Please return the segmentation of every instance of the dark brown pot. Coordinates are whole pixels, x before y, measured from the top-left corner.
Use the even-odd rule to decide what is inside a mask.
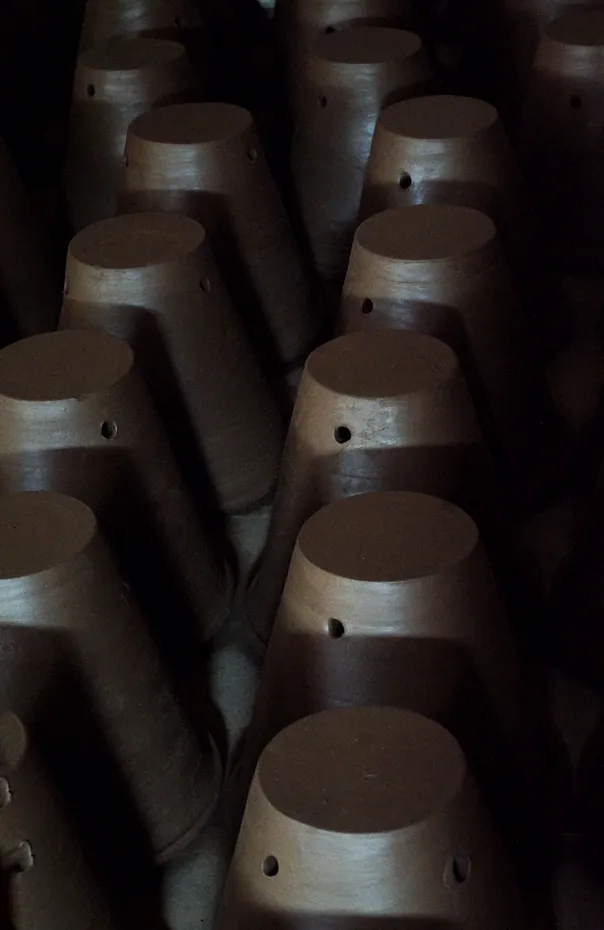
[[[321,280],[328,286],[338,286],[344,276],[357,218],[364,173],[369,156],[372,136],[380,111],[394,101],[427,92],[433,79],[420,38],[416,34],[390,28],[359,26],[320,37],[313,48],[313,53],[307,62],[300,99],[297,103],[291,161],[295,191],[316,269]]]
[[[391,707],[333,709],[301,720],[281,732],[264,751],[255,774],[217,922],[218,930],[238,926],[257,928],[319,928],[428,927],[503,930],[528,927],[514,875],[456,740],[443,727],[417,714]]]
[[[522,306],[504,257],[494,224],[486,215],[465,207],[431,204],[390,209],[364,221],[357,230],[342,298],[339,325],[341,331],[397,327],[417,329],[447,341],[458,352],[486,433],[507,471],[508,480],[527,498],[540,494],[559,478],[560,462],[555,458],[557,434],[542,366],[533,346]]]
[[[216,798],[220,768],[215,750],[209,739],[200,747],[171,692],[154,645],[139,610],[121,579],[105,543],[101,540],[94,513],[82,502],[64,496],[42,492],[6,495],[0,505],[0,624],[64,631],[120,771],[130,791],[156,857],[162,861],[182,848],[208,818]]]
[[[4,142],[0,138],[0,288],[7,305],[13,329],[19,338],[51,330],[56,327],[60,306],[60,280],[53,272],[50,243],[46,239],[42,226],[26,193]]]
[[[590,268],[604,265],[604,175],[601,170],[601,129],[604,119],[604,10],[568,13],[548,25],[537,48],[529,92],[524,112],[522,135],[527,168],[553,257],[561,266]]]
[[[188,476],[199,486],[199,465],[207,472],[222,509],[231,513],[251,509],[272,495],[276,483],[282,444],[281,417],[259,370],[240,323],[217,270],[204,229],[197,222],[180,215],[134,214],[101,221],[78,234],[69,247],[61,325],[64,329],[97,327],[130,342],[170,438],[180,448]]]
[[[403,101],[385,109],[378,120],[366,173],[360,212],[361,220],[388,208],[422,204],[445,204],[470,207],[486,213],[497,226],[509,266],[522,298],[526,316],[534,319],[535,341],[545,346],[558,345],[569,329],[569,321],[564,319],[561,299],[545,270],[545,259],[537,228],[536,218],[521,176],[515,156],[494,107],[484,101],[468,97],[436,95]]]
[[[395,330],[351,334],[329,342],[312,353],[305,367],[286,443],[267,546],[258,575],[248,594],[248,610],[253,629],[261,642],[267,643],[297,535],[306,519],[324,504],[336,499],[374,490],[408,490],[429,492],[462,505],[472,513],[484,517],[493,488],[490,467],[457,356],[442,342],[416,333]]]
[[[64,180],[69,219],[75,232],[97,220],[114,215],[123,166],[123,154],[128,126],[137,116],[155,106],[189,98],[197,94],[197,82],[183,46],[177,43],[156,39],[120,39],[114,38],[83,52],[79,57],[74,80],[68,146]]]
[[[80,52],[108,39],[117,36],[139,37],[153,35],[180,41],[185,44],[190,33],[203,30],[203,23],[197,4],[192,0],[112,0],[87,0],[85,10],[80,42]]]
[[[265,367],[294,367],[314,346],[321,324],[318,308],[313,305],[308,284],[289,221],[267,165],[250,112],[240,107],[219,102],[160,108],[137,119],[130,128],[126,148],[126,167],[120,199],[120,212],[183,212],[202,223],[208,232],[220,270]]]
[[[77,832],[59,801],[53,784],[31,745],[21,720],[9,711],[0,715],[0,900],[5,892],[4,910],[0,909],[3,930],[26,930],[31,927],[43,927],[49,930],[81,930],[86,927],[102,930],[117,930],[118,925],[111,914],[109,904],[83,853]]]
[[[166,610],[182,619],[193,616],[198,633],[208,638],[226,614],[230,593],[222,567],[216,562],[185,493],[161,425],[134,368],[132,351],[126,344],[99,331],[66,331],[36,336],[13,344],[0,352],[0,487],[2,494],[25,490],[50,490],[68,494],[86,502],[94,510],[111,539],[147,613],[160,619],[166,629]]]

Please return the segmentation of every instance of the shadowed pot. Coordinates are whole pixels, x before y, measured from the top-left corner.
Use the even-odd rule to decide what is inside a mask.
[[[548,238],[553,258],[565,267],[604,265],[604,175],[601,169],[602,124],[604,120],[604,9],[597,11],[569,12],[548,25],[537,49],[524,113],[522,140],[527,170]]]
[[[12,713],[4,712],[0,714],[0,914],[2,930],[26,930],[37,927],[53,930],[93,930],[119,930],[105,895],[83,854],[76,828],[71,823],[67,811],[63,809],[53,784],[32,747],[22,721]],[[6,895],[2,911],[2,892]]]
[[[559,462],[552,455],[558,437],[541,362],[531,340],[527,321],[500,246],[495,226],[486,215],[465,207],[430,204],[390,209],[364,221],[357,230],[342,297],[339,324],[340,331],[394,327],[417,329],[447,341],[458,353],[486,434],[507,470],[508,480],[526,496],[542,495],[551,482],[558,479]]]
[[[117,197],[123,165],[123,154],[128,126],[137,116],[155,106],[197,96],[197,84],[184,48],[181,44],[157,39],[127,39],[112,38],[86,51],[79,56],[74,80],[64,181],[69,219],[75,232],[97,220],[112,216],[116,211]]]
[[[163,38],[175,39],[186,45],[188,40],[203,29],[203,22],[196,3],[192,0],[121,0],[86,0],[80,43],[80,51],[85,50],[107,39],[118,36],[129,36],[133,37],[152,36]]]
[[[403,101],[385,109],[378,120],[366,173],[360,212],[361,220],[388,208],[422,204],[447,204],[474,208],[488,215],[497,226],[508,263],[520,292],[527,317],[534,317],[536,341],[547,344],[558,343],[565,334],[561,307],[555,305],[560,299],[546,273],[535,215],[522,179],[515,156],[494,107],[484,101],[468,97],[436,95]]]
[[[317,40],[323,35],[362,24],[399,27],[412,26],[415,22],[414,0],[277,0],[275,7],[275,26],[286,49],[290,79],[293,85],[302,72]]]
[[[101,221],[80,232],[69,245],[61,326],[65,328],[98,327],[131,343],[148,387],[193,488],[203,487],[203,472],[207,472],[222,509],[233,512],[251,509],[271,495],[276,483],[282,443],[281,417],[259,370],[247,339],[217,270],[204,229],[196,222],[181,215],[133,214]]]
[[[208,638],[226,614],[230,593],[221,567],[216,562],[185,493],[161,425],[136,372],[132,351],[126,344],[99,331],[67,331],[36,336],[12,345],[0,351],[0,493],[27,490],[49,490],[70,494],[88,503],[109,535],[147,613],[161,617],[164,627],[174,627],[166,621],[166,611],[182,620],[194,615],[198,634]]]
[[[298,538],[267,653],[244,760],[244,785],[248,787],[260,752],[275,734],[297,719],[326,708],[373,704],[405,707],[435,719],[453,732],[480,773],[483,785],[505,823],[518,818],[516,806],[525,806],[534,764],[529,752],[534,736],[530,712],[523,700],[520,668],[506,614],[474,521],[457,506],[427,495],[408,492],[381,492],[358,495],[326,505],[306,522]],[[510,785],[515,783],[514,804],[509,804]]]
[[[52,269],[51,243],[47,242],[39,219],[22,185],[19,175],[12,162],[8,149],[0,138],[0,289],[6,301],[12,327],[17,336],[27,336],[55,329],[60,306],[60,280]]]
[[[540,38],[549,23],[563,14],[577,9],[602,8],[602,0],[505,0],[499,6],[495,15],[496,30],[490,44],[496,65],[493,69],[495,81],[495,92],[506,121],[512,128],[516,127],[524,105],[534,57]]]
[[[320,37],[306,66],[301,96],[296,108],[291,160],[294,186],[303,222],[318,275],[325,284],[336,286],[343,279],[356,223],[364,174],[376,122],[381,109],[394,101],[426,92],[433,80],[420,38],[413,33],[389,28],[360,26]]]
[[[95,516],[85,504],[63,495],[42,492],[7,495],[0,502],[0,625],[13,625],[64,631],[108,743],[137,808],[155,856],[161,860],[181,849],[207,819],[215,802],[219,778],[217,755],[208,738],[204,746],[199,744],[171,692],[154,645],[140,613],[118,573],[108,549],[100,537]]]
[[[260,358],[267,369],[294,367],[313,347],[321,325],[318,310],[312,303],[310,291],[289,221],[262,151],[251,114],[243,108],[222,102],[165,107],[141,116],[130,127],[126,148],[126,167],[120,199],[120,212],[182,212],[201,222],[209,234],[222,275]]]
[[[304,719],[283,730],[265,749],[257,767],[217,921],[218,930],[233,926],[284,928],[357,928],[417,926],[463,927],[467,930],[504,930],[527,927],[514,874],[456,739],[438,724],[410,711],[388,707],[333,709]]]
[[[285,447],[274,510],[264,557],[248,596],[248,609],[253,628],[261,642],[267,643],[299,529],[315,511],[332,500],[374,490],[407,490],[431,492],[461,505],[480,518],[491,516],[492,472],[457,357],[444,343],[416,332],[392,331],[350,334],[327,343],[311,353],[302,378]]]

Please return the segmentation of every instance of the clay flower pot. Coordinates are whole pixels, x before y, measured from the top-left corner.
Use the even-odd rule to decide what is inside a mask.
[[[199,486],[200,467],[207,472],[222,509],[230,513],[252,509],[272,495],[276,482],[282,443],[280,415],[259,370],[239,320],[217,270],[203,226],[184,216],[163,214],[131,214],[101,221],[80,232],[71,243],[67,260],[65,294],[60,325],[64,328],[99,328],[130,343],[170,438],[181,451],[180,459],[193,487]]]
[[[520,292],[527,317],[533,317],[536,342],[559,345],[569,326],[564,320],[559,298],[547,274],[535,216],[512,149],[494,107],[484,101],[468,97],[436,95],[403,101],[385,109],[378,120],[366,173],[360,212],[361,220],[388,208],[421,204],[447,204],[474,208],[488,215],[497,226],[508,263]]]
[[[591,267],[604,265],[604,177],[601,170],[601,128],[604,118],[604,10],[568,13],[548,25],[537,48],[529,91],[524,110],[522,136],[527,170],[548,239],[552,255],[558,264],[567,267]]]
[[[316,510],[332,500],[374,490],[411,490],[432,493],[459,504],[482,520],[491,509],[492,473],[458,359],[445,343],[417,333],[394,330],[351,334],[326,343],[311,354],[304,371],[284,451],[274,511],[265,552],[257,577],[248,594],[248,615],[260,642],[267,643],[299,529]]]
[[[200,527],[176,469],[165,434],[134,366],[133,352],[128,345],[101,332],[89,330],[43,334],[16,343],[0,351],[0,491],[45,490],[66,493],[86,502],[94,510],[116,549],[146,613],[161,619],[166,633],[166,609],[182,618],[195,618],[197,633],[209,637],[226,614],[230,593],[222,567],[217,562]]]
[[[84,925],[101,930],[117,930],[118,926],[111,914],[108,901],[83,853],[77,831],[60,803],[53,783],[32,746],[22,721],[12,713],[0,713],[0,914],[3,930],[25,930],[29,927],[39,926],[53,930],[80,930]]]
[[[79,56],[74,81],[64,182],[69,219],[75,232],[97,220],[115,215],[123,163],[123,155],[128,125],[138,116],[155,106],[197,96],[197,82],[183,46],[177,43],[156,39],[112,38],[86,51]]]
[[[105,40],[118,36],[142,37],[149,36],[173,39],[186,45],[189,38],[194,34],[203,30],[203,22],[196,3],[192,0],[111,0],[86,0],[80,43],[81,52]]]
[[[223,102],[164,107],[140,117],[130,127],[126,148],[126,164],[120,201],[121,212],[182,212],[202,223],[208,232],[221,272],[256,349],[267,369],[296,367],[314,345],[321,325],[318,310],[313,303],[293,233],[276,187],[272,179],[249,111]]]
[[[455,738],[440,725],[417,714],[393,707],[365,707],[330,710],[298,721],[280,733],[264,750],[255,773],[216,925],[218,930],[244,925],[252,929],[289,927],[293,928],[399,926],[505,930],[528,927],[511,866]]]
[[[107,547],[100,537],[95,516],[85,504],[63,495],[41,492],[6,495],[0,504],[0,625],[24,625],[34,628],[64,631],[103,728],[104,733],[136,805],[156,858],[163,860],[182,848],[208,818],[216,798],[220,769],[214,747],[208,739],[205,746],[200,746],[169,688],[160,660],[141,613],[123,584]]]
[[[337,286],[343,279],[356,224],[364,173],[369,155],[373,133],[380,111],[394,101],[427,92],[433,79],[420,38],[413,33],[390,28],[361,26],[322,36],[315,44],[304,73],[304,85],[296,111],[291,160],[293,180],[301,215],[319,277],[328,286]]]
[[[0,138],[0,288],[5,299],[12,326],[18,338],[52,330],[56,327],[60,305],[60,280],[55,274],[52,267],[51,249],[35,211],[29,200],[4,142]]]
[[[339,331],[398,327],[419,330],[445,340],[458,352],[485,432],[505,468],[509,482],[525,497],[543,493],[547,484],[559,478],[559,462],[553,458],[557,436],[543,369],[534,349],[522,306],[505,260],[494,223],[486,215],[465,207],[429,204],[387,210],[364,221],[357,230],[342,297]]]

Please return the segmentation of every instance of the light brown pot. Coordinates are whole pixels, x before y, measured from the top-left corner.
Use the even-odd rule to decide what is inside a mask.
[[[463,506],[483,521],[491,511],[492,473],[457,357],[444,343],[417,333],[394,330],[351,334],[329,342],[312,353],[305,367],[286,443],[268,542],[258,575],[249,592],[247,607],[254,632],[262,643],[267,643],[296,539],[303,524],[318,508],[333,500],[375,490],[408,490],[430,492]]]
[[[56,326],[60,305],[60,281],[53,271],[50,249],[40,222],[26,193],[4,142],[0,138],[0,286],[16,335],[22,337],[53,330]]]
[[[553,257],[561,266],[590,268],[604,265],[604,177],[601,170],[601,128],[604,118],[604,10],[568,13],[548,25],[537,48],[529,92],[524,110],[522,139],[527,169]]]
[[[244,925],[250,928],[318,928],[425,927],[503,930],[528,927],[512,870],[456,740],[443,727],[419,715],[389,706],[330,710],[301,720],[281,732],[266,748],[258,764],[217,921],[217,929]]]
[[[220,277],[204,229],[197,222],[180,215],[134,214],[101,221],[82,231],[72,240],[68,254],[61,328],[100,328],[131,343],[148,387],[193,488],[200,486],[200,473],[207,473],[222,509],[230,513],[252,509],[271,495],[276,483],[282,443],[281,417],[259,370],[239,320]]]
[[[525,315],[533,322],[535,341],[547,347],[557,347],[568,334],[570,322],[563,311],[561,298],[545,268],[545,258],[534,212],[514,154],[494,107],[482,100],[450,95],[436,95],[399,102],[385,109],[378,120],[366,173],[360,212],[361,220],[388,208],[422,204],[443,204],[470,207],[489,215],[497,227],[509,266],[522,299]]]
[[[95,516],[85,504],[63,495],[40,492],[6,495],[0,503],[0,624],[64,631],[118,767],[130,791],[156,857],[162,861],[182,848],[206,821],[216,799],[220,770],[217,753],[208,737],[205,745],[199,745],[170,689],[157,652],[140,611],[120,577],[106,545],[100,537]]]
[[[64,180],[69,220],[76,232],[92,222],[115,215],[123,163],[124,145],[129,124],[139,115],[152,107],[197,96],[197,83],[183,45],[158,39],[112,38],[84,52],[79,57],[74,79],[68,144]]]
[[[166,622],[166,610],[183,622],[194,616],[198,635],[211,636],[228,609],[230,593],[222,567],[217,563],[185,493],[161,425],[134,367],[133,353],[126,344],[99,331],[67,331],[36,336],[12,345],[0,351],[0,493],[27,490],[51,490],[71,495],[91,505],[116,548],[147,614],[159,619],[166,635],[173,624]]]
[[[280,196],[272,179],[249,111],[224,102],[164,107],[139,118],[130,127],[126,148],[126,167],[120,199],[120,212],[183,212],[202,223],[207,230],[223,277],[266,368],[293,367],[308,354],[316,341],[321,324],[318,308],[313,305],[307,279]]]
[[[323,36],[316,42],[304,72],[303,88],[296,108],[291,160],[294,187],[317,273],[324,284],[335,287],[343,280],[356,224],[364,173],[369,155],[373,133],[380,111],[394,101],[427,92],[432,82],[431,73],[420,38],[416,34],[390,28],[360,26]]]
[[[3,930],[26,930],[30,927],[43,927],[49,930],[81,930],[86,927],[102,930],[117,930],[118,924],[111,913],[107,899],[82,851],[80,840],[67,812],[60,803],[54,786],[30,742],[25,728],[19,718],[5,711],[0,714],[0,898],[6,893],[4,909],[0,909]]]
[[[560,477],[558,434],[542,365],[532,343],[526,317],[505,260],[493,222],[486,215],[465,207],[431,204],[390,209],[364,221],[357,230],[343,292],[339,322],[340,331],[398,327],[416,329],[445,340],[458,352],[485,432],[505,468],[509,482],[527,499],[542,494]]]

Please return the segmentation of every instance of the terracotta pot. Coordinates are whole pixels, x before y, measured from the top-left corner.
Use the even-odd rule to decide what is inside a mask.
[[[488,215],[497,226],[509,266],[521,295],[527,318],[533,317],[536,343],[557,346],[568,333],[570,323],[564,316],[561,299],[547,273],[535,215],[522,179],[515,156],[494,107],[482,100],[456,96],[432,96],[407,100],[385,108],[378,121],[366,173],[360,212],[361,220],[388,208],[421,204],[447,204],[474,208]]]
[[[527,169],[548,238],[552,256],[561,266],[590,268],[604,264],[604,178],[601,171],[601,126],[604,119],[604,10],[568,13],[548,25],[537,48],[530,87],[525,107],[522,134]]]
[[[356,224],[364,173],[369,156],[372,136],[380,111],[394,101],[426,92],[433,80],[421,41],[416,34],[390,28],[360,26],[323,36],[317,41],[304,73],[304,85],[297,108],[291,159],[294,186],[317,273],[325,284],[336,287],[343,279]]]
[[[86,505],[72,498],[43,492],[7,495],[0,505],[0,625],[16,625],[65,631],[108,742],[137,807],[155,856],[162,861],[182,848],[208,818],[216,798],[220,770],[215,749],[209,740],[201,748],[170,690],[158,654],[137,606],[122,581],[105,544],[100,538],[95,515]]]
[[[311,354],[304,371],[286,443],[267,546],[258,575],[248,597],[248,612],[259,641],[267,643],[298,532],[307,518],[331,500],[375,490],[413,490],[433,493],[464,506],[483,520],[490,511],[493,487],[490,466],[457,357],[444,343],[420,334],[400,330],[350,334],[323,345]]]
[[[128,126],[137,116],[155,106],[197,96],[197,82],[182,45],[158,39],[120,39],[114,38],[85,51],[79,56],[74,81],[68,146],[64,181],[69,219],[75,232],[97,220],[111,216],[116,212],[117,198],[123,166],[123,154]]]
[[[408,0],[275,0],[275,25],[286,50],[291,81],[295,84],[297,79],[302,74],[316,42],[323,35],[362,24],[401,27],[414,25],[416,20],[414,4]]]
[[[250,928],[361,928],[406,926],[503,930],[528,927],[515,877],[456,740],[443,727],[419,715],[389,706],[330,710],[301,720],[281,732],[266,748],[256,770],[216,926],[246,926]]]
[[[373,704],[405,707],[435,719],[454,733],[477,770],[491,802],[516,843],[536,844],[537,835],[527,835],[528,817],[535,818],[535,716],[524,700],[520,669],[509,623],[474,521],[457,506],[423,494],[396,491],[358,495],[326,505],[304,524],[297,541],[266,657],[243,762],[243,786],[248,787],[260,752],[273,736],[295,720],[326,708]],[[523,810],[524,824],[519,822],[518,807]],[[514,804],[508,803],[512,783]]]
[[[80,52],[115,36],[131,37],[153,36],[176,40],[186,45],[188,40],[196,33],[203,30],[203,21],[196,3],[192,0],[137,0],[133,3],[129,0],[87,0],[85,10],[80,42]]]
[[[226,614],[230,594],[221,565],[216,562],[182,486],[165,436],[133,364],[133,353],[125,343],[97,331],[67,331],[36,336],[13,344],[0,352],[0,493],[27,490],[50,490],[69,494],[88,503],[109,535],[148,615],[160,617],[165,630],[167,610],[183,619],[194,616],[198,633],[208,638]]]
[[[117,930],[118,925],[112,915],[104,893],[83,854],[77,832],[57,797],[54,786],[29,740],[28,735],[20,719],[12,713],[4,712],[0,716],[0,892],[6,892],[5,910],[0,910],[3,930],[25,930],[29,927],[39,926],[53,930],[80,930],[85,926],[108,930]]]
[[[207,472],[223,511],[236,512],[253,508],[271,495],[276,483],[282,443],[280,415],[259,370],[240,323],[217,270],[204,229],[197,222],[180,215],[134,214],[101,221],[78,234],[69,247],[61,327],[97,327],[130,342],[168,433],[181,452],[180,459],[193,487],[199,486],[199,468]]]
[[[138,118],[130,127],[126,148],[126,167],[120,199],[120,212],[182,212],[201,222],[207,230],[218,260],[218,266],[265,368],[292,367],[308,354],[316,341],[321,324],[318,309],[313,305],[306,277],[289,222],[276,187],[270,175],[250,113],[241,107],[219,102],[162,108]]]
[[[29,200],[4,142],[0,139],[0,260],[0,288],[7,303],[12,325],[18,337],[53,330],[56,326],[60,305],[60,281],[52,267],[51,248],[33,207]]]
[[[517,127],[525,101],[535,54],[539,41],[549,23],[565,13],[573,10],[602,7],[602,0],[504,0],[497,12],[496,21],[497,29],[490,44],[494,58],[495,90],[499,104],[506,119],[506,124],[513,128]]]
[[[553,458],[558,438],[543,369],[533,347],[521,303],[505,261],[494,224],[486,215],[465,207],[430,204],[388,210],[364,221],[357,231],[342,297],[339,325],[341,331],[395,327],[416,329],[446,340],[459,354],[483,427],[507,473],[508,481],[524,496],[530,499],[559,479],[560,461]]]

